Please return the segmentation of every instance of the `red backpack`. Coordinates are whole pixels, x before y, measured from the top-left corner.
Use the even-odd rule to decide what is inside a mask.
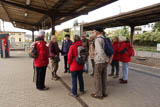
[[[135,52],[134,49],[132,45],[130,45],[129,47],[128,45],[127,52],[129,56],[129,57],[134,56],[135,56]]]

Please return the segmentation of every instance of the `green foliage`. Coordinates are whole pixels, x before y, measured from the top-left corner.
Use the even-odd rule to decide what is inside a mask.
[[[62,31],[60,31],[56,33],[57,38],[58,42],[61,42],[64,38],[65,33]]]
[[[119,36],[117,35],[123,36],[130,39],[130,35],[129,30],[127,27],[123,27],[122,29],[117,29],[116,31],[110,32],[106,35],[110,35],[109,36],[112,41],[114,38],[114,37]]]
[[[46,41],[46,42],[50,42],[49,41],[50,34],[47,32],[45,37]]]
[[[139,34],[134,36],[134,44],[144,46],[156,46],[158,42],[159,44],[160,40],[160,31],[159,33],[156,29],[156,32],[145,32],[141,34]]]
[[[153,28],[154,31],[156,31],[156,30],[160,32],[160,21],[158,22],[156,22]]]
[[[121,31],[120,29],[120,35],[126,37],[126,38],[130,38],[130,34],[128,29],[125,25]]]

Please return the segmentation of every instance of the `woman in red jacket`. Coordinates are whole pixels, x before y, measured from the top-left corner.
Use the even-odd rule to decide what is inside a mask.
[[[131,46],[130,42],[128,41],[130,40],[127,40],[122,42],[121,41],[119,50],[120,54],[120,60],[122,63],[122,68],[123,76],[120,80],[119,78],[120,82],[121,83],[123,84],[128,83],[128,62],[132,61],[131,60],[131,57],[128,52],[128,51]]]
[[[36,38],[37,40],[35,44],[37,52],[38,52],[38,57],[36,58],[34,58],[34,65],[36,68],[37,77],[36,80],[36,88],[40,90],[48,90],[49,88],[45,86],[45,81],[46,69],[49,62],[48,58],[49,58],[48,46],[47,48],[46,43],[44,40],[45,31],[44,33],[44,31],[40,31],[40,32],[37,38]]]
[[[118,53],[119,45],[119,38],[117,37],[115,37],[112,45],[114,53],[113,54],[112,62],[111,65],[112,65],[111,74],[109,74],[109,76],[114,76],[113,79],[114,78],[118,78],[119,76],[119,51]],[[114,69],[116,66],[116,74],[115,77],[114,74],[115,69]]]
[[[76,35],[74,37],[74,44],[72,45],[71,46],[69,50],[68,57],[68,65],[69,63],[72,79],[72,93],[71,95],[75,97],[76,97],[78,96],[77,91],[77,78],[78,76],[80,90],[81,94],[84,93],[84,87],[83,74],[84,70],[83,72],[84,65],[82,64],[83,65],[78,65],[75,60],[77,55],[77,48],[78,46],[82,46],[82,42],[80,41],[80,37]]]

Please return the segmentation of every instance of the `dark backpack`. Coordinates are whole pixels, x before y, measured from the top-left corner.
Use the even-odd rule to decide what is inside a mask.
[[[35,42],[34,46],[29,49],[29,56],[32,58],[37,58],[38,57],[38,53],[36,49],[36,45],[37,45]]]
[[[84,46],[79,46],[75,45],[77,48],[77,55],[75,59],[75,60],[78,65],[82,65],[86,63],[85,62],[87,58],[86,54],[86,50]]]
[[[104,51],[107,56],[110,57],[113,55],[113,49],[112,44],[109,38],[99,37],[97,38],[102,38],[103,39],[105,44],[104,45]]]

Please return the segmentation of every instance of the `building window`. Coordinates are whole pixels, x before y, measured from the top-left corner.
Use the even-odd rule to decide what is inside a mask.
[[[19,38],[19,42],[21,42],[21,38]]]

